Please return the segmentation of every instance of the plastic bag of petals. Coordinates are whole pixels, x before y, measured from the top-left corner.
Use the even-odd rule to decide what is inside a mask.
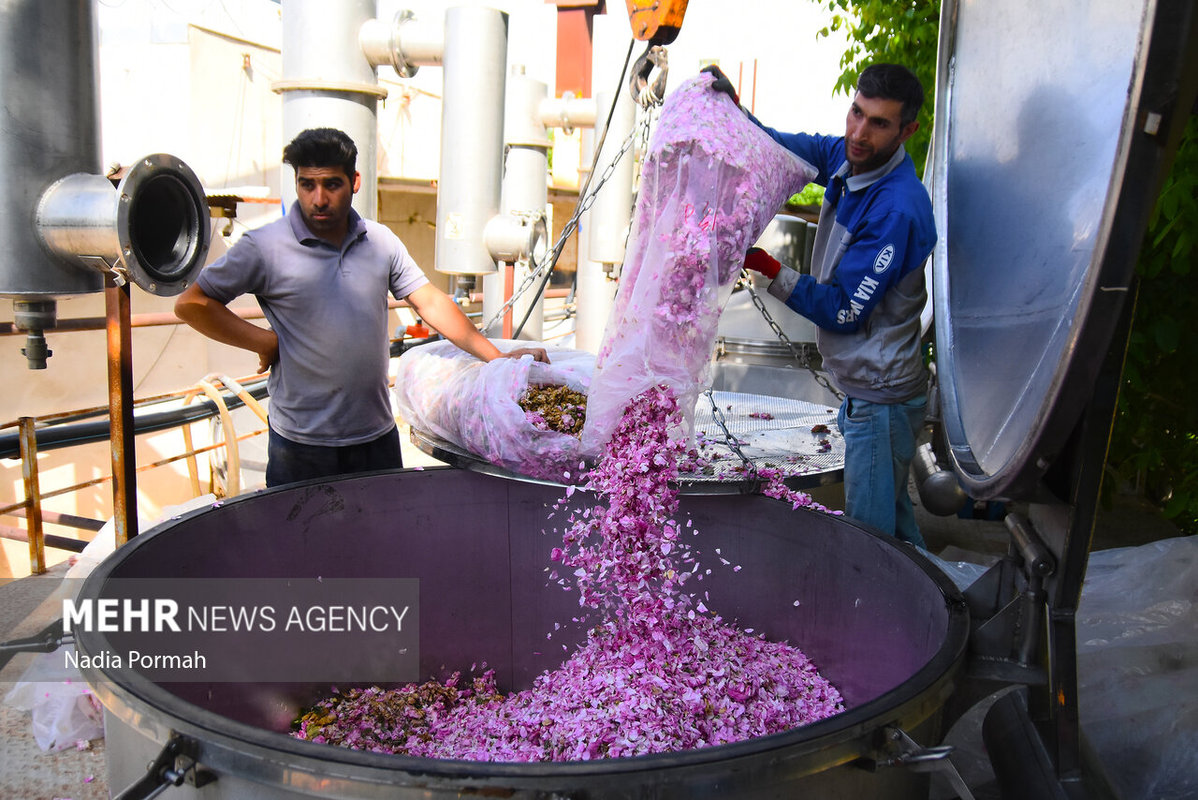
[[[566,472],[576,471],[580,458],[580,438],[546,428],[540,414],[522,409],[520,401],[532,387],[565,387],[585,396],[594,365],[594,356],[588,352],[546,347],[552,364],[540,364],[527,357],[483,362],[445,340],[410,349],[398,359],[395,394],[397,412],[412,428],[463,448],[489,462],[524,475],[549,480],[560,480]],[[493,340],[504,353],[518,347],[544,346],[525,341]],[[585,409],[569,410],[581,415]]]
[[[684,412],[680,430],[671,433],[689,441],[693,436],[693,416],[698,395],[710,381],[710,367],[720,315],[742,267],[746,253],[790,195],[814,178],[817,170],[774,142],[724,95],[710,90],[711,76],[702,74],[680,86],[666,99],[644,163],[630,241],[614,305],[599,352],[588,401],[588,416],[582,439],[584,452],[596,455],[610,437],[629,400],[655,385],[669,384]]]

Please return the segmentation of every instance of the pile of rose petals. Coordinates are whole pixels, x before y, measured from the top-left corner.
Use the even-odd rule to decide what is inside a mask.
[[[734,742],[775,733],[831,716],[843,710],[840,696],[800,650],[729,626],[682,586],[702,576],[689,545],[682,541],[683,528],[671,518],[677,507],[676,477],[682,446],[668,434],[679,412],[671,391],[659,386],[634,399],[584,487],[600,501],[569,512],[562,545],[550,557],[570,571],[580,592],[580,603],[604,618],[589,631],[587,641],[557,669],[540,675],[529,689],[501,698],[488,671],[462,692],[454,675],[442,691],[435,683],[368,695],[381,708],[373,711],[360,693],[332,697],[303,719],[296,736],[361,749],[426,757],[500,761],[582,760],[678,751]]]
[[[567,434],[575,437],[580,436],[586,417],[586,395],[567,386],[559,385],[539,385],[529,387],[517,401],[520,408],[524,410],[527,421],[537,429]]]

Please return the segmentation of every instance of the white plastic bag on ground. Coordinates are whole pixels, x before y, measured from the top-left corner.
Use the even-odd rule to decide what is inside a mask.
[[[102,707],[77,671],[63,669],[64,655],[61,649],[57,652],[40,654],[29,671],[39,673],[44,679],[32,681],[23,680],[15,684],[5,698],[6,704],[31,713],[33,737],[42,751],[59,751],[104,735]]]
[[[73,645],[65,645],[56,651],[35,656],[4,699],[6,705],[31,713],[32,731],[36,742],[43,751],[59,751],[104,735],[102,707],[77,669],[68,665],[67,651],[73,650]],[[73,560],[61,583],[31,615],[48,623],[61,615],[62,600],[73,596],[95,567],[115,550],[115,520],[109,519],[97,534]],[[216,502],[213,494],[206,494],[177,505],[163,508],[157,520],[138,519],[139,529],[144,531],[161,521]]]

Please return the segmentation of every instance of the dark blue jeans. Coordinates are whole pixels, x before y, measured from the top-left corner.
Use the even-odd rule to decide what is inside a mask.
[[[922,426],[926,410],[926,395],[921,395],[908,401],[894,404],[883,404],[848,398],[843,401],[838,416],[838,423],[845,440],[844,482],[846,515],[923,549],[927,547],[917,526],[907,484],[910,465],[913,459],[916,439]]]
[[[402,467],[402,458],[397,427],[389,432],[372,441],[356,445],[338,446],[316,446],[298,443],[288,440],[271,429],[269,433],[266,484],[270,487],[301,481],[347,474]]]

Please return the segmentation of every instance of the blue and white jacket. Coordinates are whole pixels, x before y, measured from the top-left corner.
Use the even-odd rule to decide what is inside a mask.
[[[820,170],[814,182],[826,187],[812,257],[811,276],[785,267],[769,287],[770,293],[816,324],[818,352],[837,386],[851,397],[878,403],[901,403],[925,392],[928,378],[920,352],[921,329],[920,316],[927,300],[923,266],[937,239],[930,199],[902,145],[884,166],[863,175],[851,175],[843,137],[780,132],[761,126],[774,140]]]

